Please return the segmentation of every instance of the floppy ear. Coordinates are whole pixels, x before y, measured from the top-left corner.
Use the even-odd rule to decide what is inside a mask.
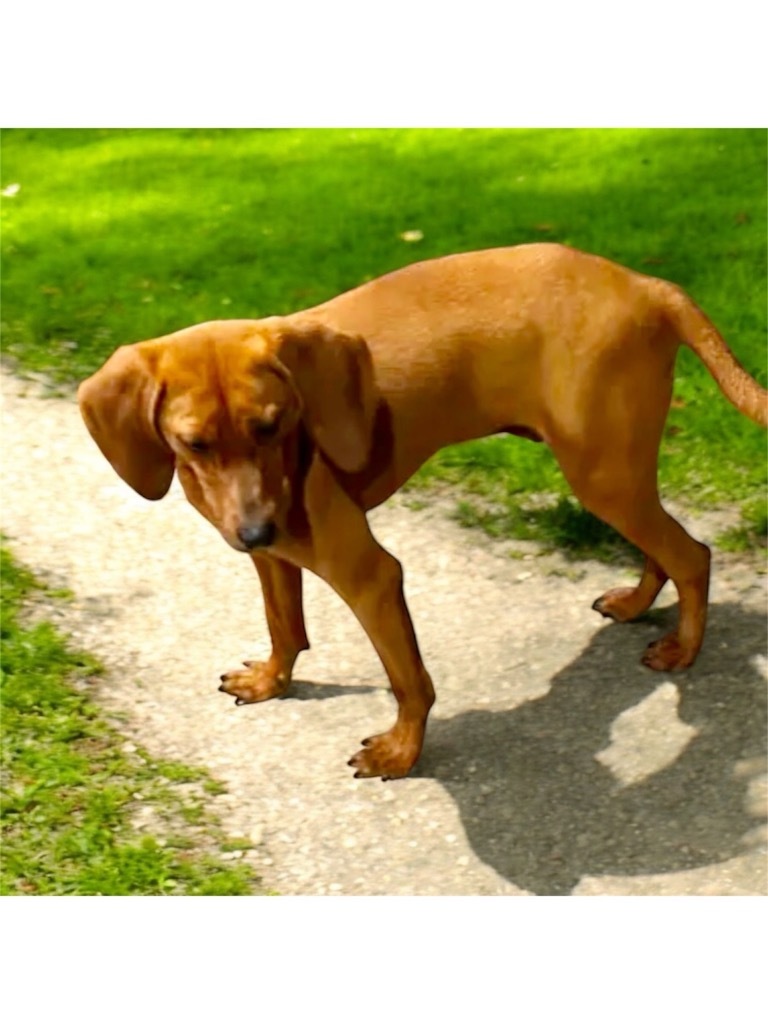
[[[143,497],[152,500],[160,499],[167,493],[173,477],[175,462],[173,454],[158,432],[157,421],[163,389],[155,377],[153,363],[150,356],[140,344],[120,347],[96,373],[81,383],[77,396],[81,412],[89,432],[104,455],[122,479]]]
[[[333,463],[346,472],[354,472],[362,469],[368,458],[378,397],[375,387],[371,354],[362,337],[343,334],[323,325],[312,322],[298,325],[288,324],[282,327],[279,357],[291,373],[304,405],[304,419],[311,436]]]

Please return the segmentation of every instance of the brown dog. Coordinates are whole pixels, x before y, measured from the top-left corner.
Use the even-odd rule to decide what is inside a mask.
[[[420,753],[434,690],[423,664],[403,594],[401,565],[371,537],[365,513],[391,495],[426,459],[442,446],[503,431],[549,444],[579,501],[645,552],[645,567],[638,587],[609,590],[593,607],[620,622],[634,619],[648,609],[669,577],[679,593],[679,629],[649,646],[642,661],[653,670],[676,670],[692,665],[702,643],[707,608],[710,550],[693,539],[660,505],[656,479],[657,453],[671,397],[676,350],[684,342],[699,355],[727,398],[746,416],[766,426],[768,394],[741,368],[712,324],[678,287],[556,244],[537,244],[450,256],[409,266],[301,313],[268,319],[211,322],[120,349],[77,392],[83,417],[98,446],[121,477],[146,499],[162,498],[176,471],[188,499],[236,550],[249,553],[261,578],[272,647],[270,659],[223,675],[221,689],[245,704],[285,693],[298,654],[309,647],[302,612],[302,568],[308,568],[328,582],[352,608],[383,661],[399,710],[393,729],[367,740],[349,763],[360,777],[407,775]]]

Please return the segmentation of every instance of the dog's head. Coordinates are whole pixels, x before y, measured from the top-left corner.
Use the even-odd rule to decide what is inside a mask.
[[[303,323],[273,318],[260,321],[216,321],[191,327],[168,336],[119,348],[99,371],[79,385],[78,400],[84,420],[97,445],[119,475],[143,497],[155,501],[167,493],[175,470],[190,503],[216,526],[231,546],[242,552],[271,545],[287,527],[286,518],[294,496],[292,489],[297,465],[300,425],[328,460],[346,473],[362,469],[368,459],[376,401],[371,355],[364,341],[309,321]]]

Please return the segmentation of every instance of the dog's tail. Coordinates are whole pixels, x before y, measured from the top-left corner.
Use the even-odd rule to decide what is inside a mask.
[[[726,398],[742,413],[761,426],[768,427],[768,393],[739,363],[716,328],[706,316],[679,287],[664,282],[664,307],[668,320],[681,342],[693,350],[706,366]]]

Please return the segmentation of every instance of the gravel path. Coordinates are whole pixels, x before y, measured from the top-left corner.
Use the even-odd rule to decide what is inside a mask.
[[[558,556],[509,558],[509,544],[494,544],[460,529],[437,507],[414,513],[397,497],[370,517],[378,538],[404,562],[407,597],[438,696],[422,759],[413,777],[393,783],[353,779],[346,762],[365,735],[390,727],[395,711],[379,662],[353,616],[323,583],[308,576],[305,602],[312,649],[300,657],[295,687],[286,699],[240,708],[217,690],[219,673],[269,650],[257,577],[248,559],[232,551],[183,499],[177,484],[161,503],[147,504],[118,479],[88,437],[72,399],[43,398],[37,386],[3,375],[2,525],[14,554],[49,580],[74,591],[76,600],[49,611],[63,628],[102,658],[110,671],[96,697],[151,754],[205,766],[228,787],[213,803],[228,831],[253,837],[252,858],[266,886],[284,894],[765,894],[765,785],[766,594],[761,562],[716,556],[708,641],[696,668],[682,678],[653,674],[637,664],[643,647],[669,624],[669,611],[628,627],[607,624],[589,608],[595,597],[630,573],[595,563],[568,563]],[[702,540],[713,537],[714,518],[690,525]],[[661,609],[675,600],[669,587]]]

